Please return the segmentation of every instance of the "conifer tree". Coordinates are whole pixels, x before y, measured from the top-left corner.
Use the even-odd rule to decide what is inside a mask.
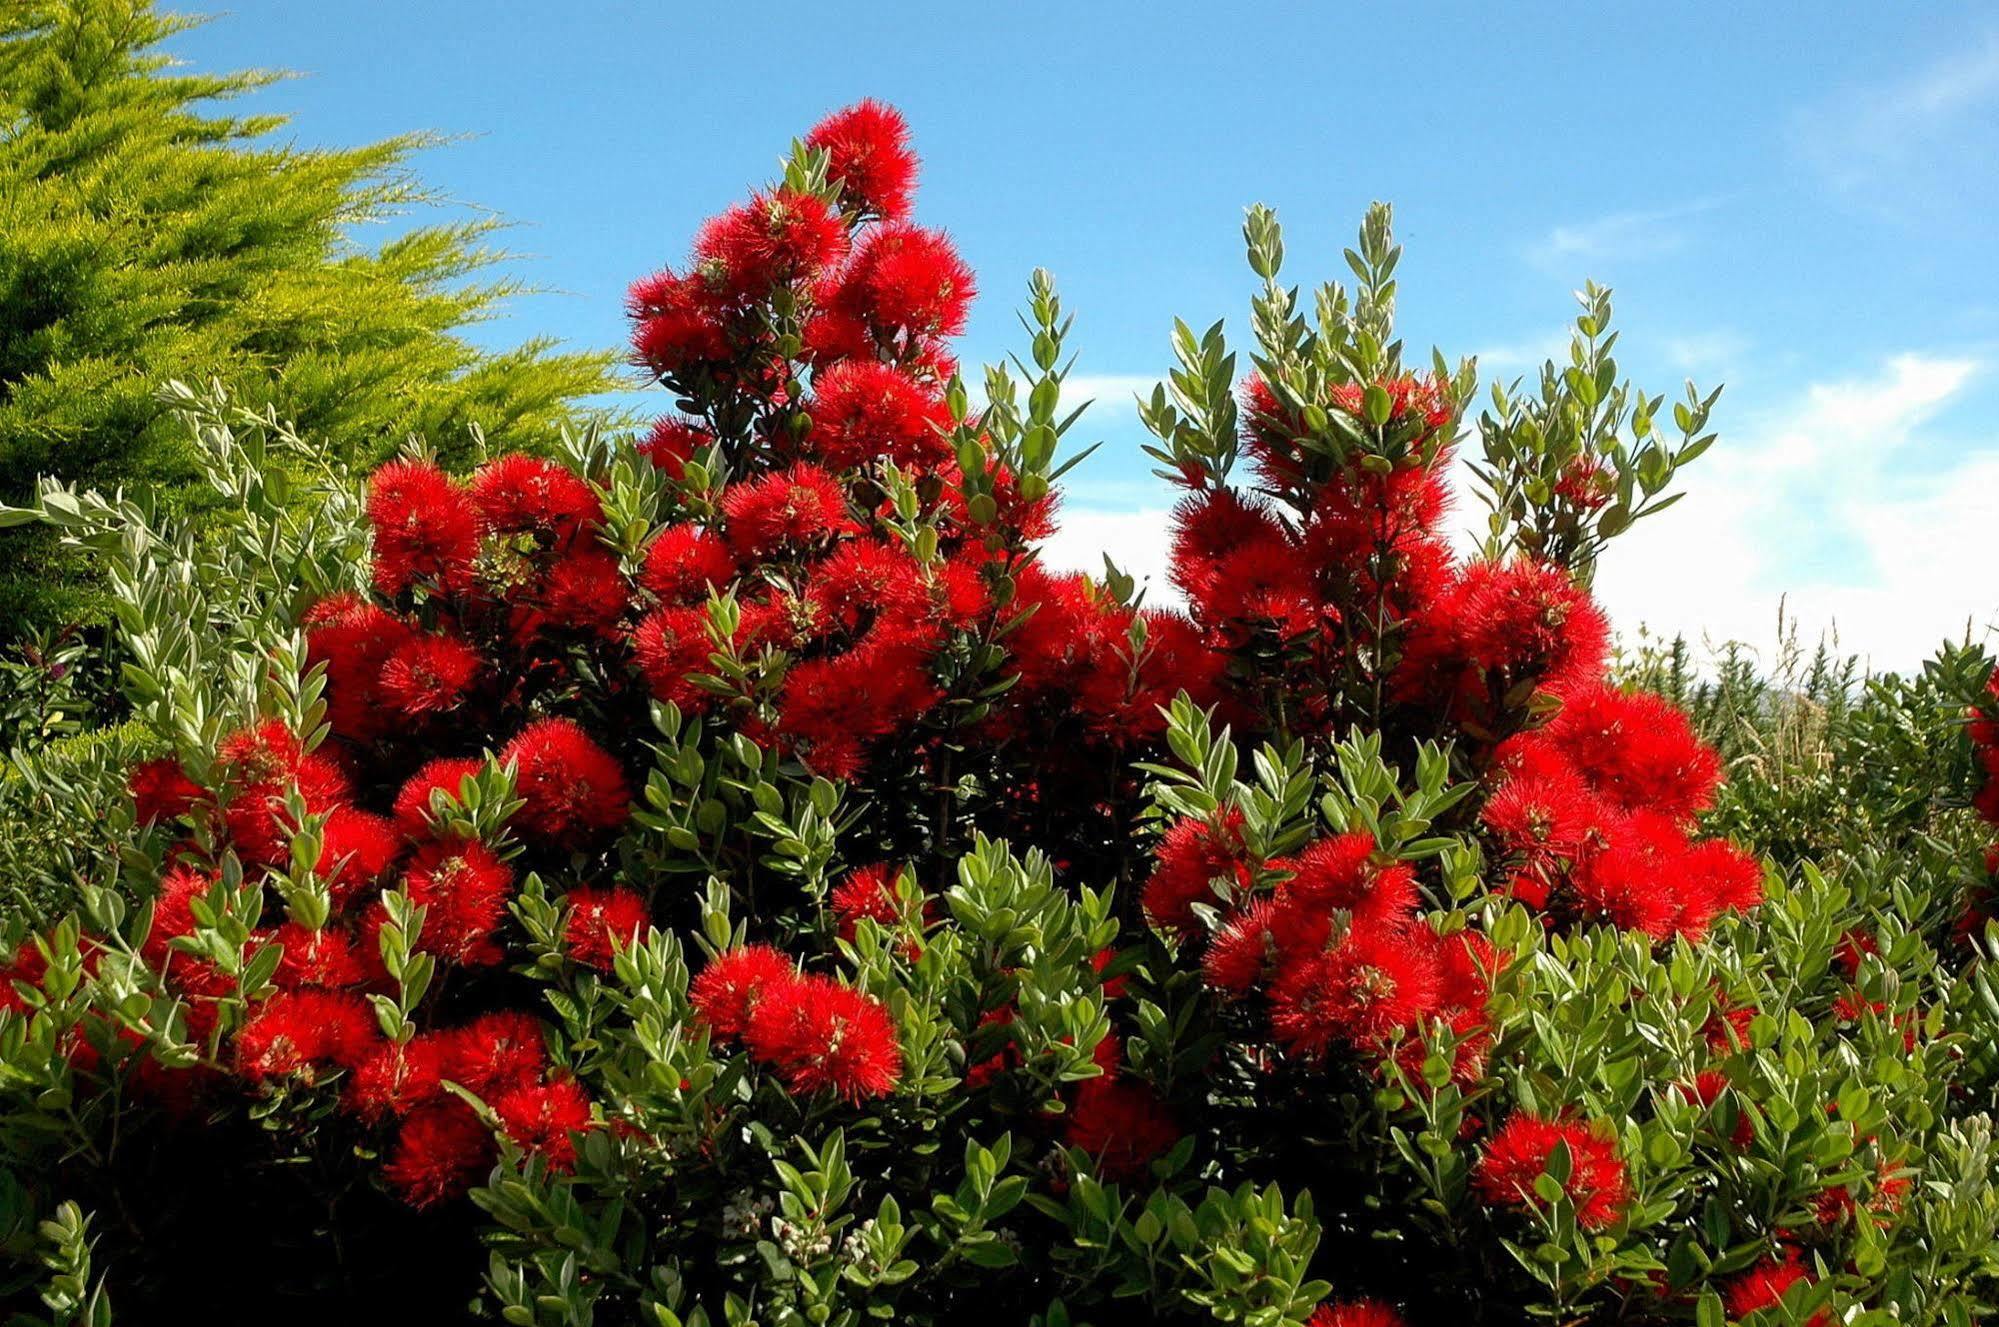
[[[392,451],[414,432],[448,455],[471,447],[475,425],[498,447],[542,450],[582,398],[617,386],[610,355],[566,352],[541,339],[500,354],[476,348],[462,333],[520,286],[494,276],[493,219],[418,225],[371,249],[356,240],[356,228],[436,201],[408,172],[410,155],[436,140],[416,133],[356,148],[316,149],[284,142],[281,116],[224,113],[219,104],[274,82],[274,73],[193,74],[161,51],[161,43],[199,20],[157,12],[151,0],[11,0],[0,8],[0,503],[25,500],[40,474],[102,488],[150,492],[170,508],[194,502],[187,442],[154,397],[164,381],[220,379],[245,405],[265,406],[363,460]],[[92,614],[90,587],[80,568],[40,530],[0,530],[0,639]]]

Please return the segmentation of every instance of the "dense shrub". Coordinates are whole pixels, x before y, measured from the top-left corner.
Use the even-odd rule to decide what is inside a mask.
[[[1781,874],[1698,826],[1714,809],[1723,760],[1671,703],[1609,681],[1607,625],[1586,587],[1609,540],[1668,501],[1672,472],[1707,448],[1710,396],[1665,403],[1617,382],[1607,292],[1588,287],[1569,363],[1494,393],[1476,428],[1490,538],[1475,557],[1453,555],[1439,523],[1475,366],[1407,368],[1391,324],[1399,250],[1378,207],[1347,257],[1358,284],[1323,288],[1303,315],[1268,211],[1249,213],[1255,348],[1245,373],[1215,328],[1175,327],[1176,370],[1142,406],[1165,474],[1181,486],[1171,567],[1185,614],[1134,604],[1128,576],[1055,576],[1033,554],[1053,523],[1069,323],[1046,276],[1030,283],[1027,355],[968,390],[950,354],[973,283],[945,236],[912,220],[914,165],[899,116],[866,102],[816,126],[776,181],[701,229],[690,261],[633,286],[634,353],[676,402],[638,446],[586,432],[549,460],[507,454],[462,475],[415,449],[360,479],[275,419],[181,387],[170,392],[209,484],[240,517],[222,542],[201,541],[133,503],[45,486],[33,513],[109,564],[135,714],[172,754],[140,764],[103,820],[76,916],[19,941],[0,1037],[11,1244],[48,1264],[41,1298],[55,1321],[106,1320],[108,1300],[213,1313],[248,1301],[296,1316],[496,1314],[509,1323],[1071,1322],[1185,1318],[1248,1323],[1971,1322],[1994,1291],[1994,998],[1960,869],[1947,852]],[[195,1249],[212,1238],[255,1250],[221,1272]]]

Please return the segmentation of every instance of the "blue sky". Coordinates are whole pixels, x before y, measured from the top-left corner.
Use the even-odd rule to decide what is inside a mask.
[[[1664,5],[1184,5],[688,5],[659,0],[242,1],[171,47],[196,68],[279,67],[302,74],[253,98],[253,109],[289,113],[300,145],[352,143],[419,128],[463,137],[417,161],[421,177],[454,199],[507,216],[515,273],[548,289],[479,332],[497,345],[544,333],[584,346],[622,341],[621,292],[635,275],[680,257],[698,221],[768,177],[789,140],[829,109],[870,94],[904,109],[926,162],[918,218],[951,231],[984,285],[963,353],[976,362],[1017,346],[1013,310],[1030,269],[1051,268],[1077,318],[1080,388],[1101,398],[1078,431],[1106,444],[1071,484],[1067,531],[1051,556],[1084,565],[1107,545],[1123,566],[1157,567],[1167,492],[1148,478],[1129,390],[1163,372],[1172,317],[1242,327],[1251,280],[1239,251],[1242,208],[1266,201],[1287,223],[1287,276],[1306,285],[1345,272],[1338,255],[1371,198],[1393,201],[1403,244],[1401,327],[1411,345],[1479,356],[1489,375],[1511,378],[1559,348],[1573,290],[1587,275],[1616,288],[1624,366],[1654,392],[1724,382],[1719,445],[1689,478],[1687,501],[1613,548],[1599,587],[1619,623],[1769,644],[1783,594],[1810,634],[1836,623],[1843,643],[1883,666],[1908,667],[1943,635],[1993,621],[1999,589],[1988,555],[1999,513],[1999,12],[1978,4]]]

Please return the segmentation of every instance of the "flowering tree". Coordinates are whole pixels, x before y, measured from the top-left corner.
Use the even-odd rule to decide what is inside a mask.
[[[1909,881],[1785,881],[1699,827],[1722,771],[1676,709],[1614,685],[1589,577],[1608,540],[1669,501],[1672,473],[1707,447],[1710,397],[1689,393],[1660,437],[1661,400],[1617,383],[1607,293],[1588,289],[1569,365],[1495,392],[1476,429],[1489,538],[1473,557],[1453,555],[1441,525],[1474,366],[1405,368],[1391,322],[1398,256],[1382,207],[1305,318],[1267,211],[1248,216],[1256,352],[1242,374],[1219,331],[1175,330],[1176,371],[1141,407],[1166,475],[1182,487],[1171,567],[1186,613],[1143,607],[1126,578],[1051,574],[1034,552],[1053,527],[1069,322],[1045,274],[1029,284],[1026,358],[985,372],[978,408],[950,353],[974,285],[946,237],[911,220],[915,161],[896,113],[865,102],[815,126],[772,183],[703,227],[688,261],[632,288],[633,351],[676,403],[642,442],[573,438],[557,460],[502,455],[461,477],[414,451],[356,482],[269,417],[176,387],[210,482],[242,519],[220,547],[162,527],[136,505],[48,486],[31,512],[107,558],[131,655],[128,691],[163,752],[138,768],[77,916],[15,944],[1,1038],[7,1150],[37,1211],[55,1321],[108,1315],[103,1284],[143,1302],[234,1302],[245,1288],[185,1254],[191,1221],[254,1231],[275,1253],[241,1275],[364,1310],[451,1312],[471,1296],[509,1323],[1076,1322],[1146,1315],[1254,1323],[1828,1321],[1834,1312],[1952,1323],[1990,1291],[1999,1214],[1990,1125],[1963,1106],[1993,1084],[1991,988],[1920,909],[1875,905]],[[93,1280],[92,1231],[117,1250]]]

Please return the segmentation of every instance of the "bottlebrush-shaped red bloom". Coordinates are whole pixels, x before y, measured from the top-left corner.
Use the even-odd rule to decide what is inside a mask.
[[[737,564],[726,543],[711,532],[695,525],[679,524],[662,530],[649,547],[640,582],[666,605],[702,604],[714,591],[725,590],[737,576]]]
[[[801,462],[787,470],[729,486],[723,499],[728,541],[740,558],[766,557],[787,549],[820,543],[858,529],[848,512],[844,490],[833,477],[817,466]]]
[[[1352,912],[1356,926],[1407,918],[1419,904],[1413,871],[1405,863],[1376,863],[1379,847],[1371,833],[1356,832],[1314,841],[1293,858],[1271,862],[1292,872],[1281,888],[1286,898],[1320,910],[1337,909]]]
[[[446,1076],[489,1100],[512,1087],[541,1079],[546,1063],[546,1043],[540,1023],[530,1014],[511,1009],[485,1014],[450,1033],[446,1045]]]
[[[513,890],[513,871],[483,844],[476,842],[426,845],[419,849],[405,874],[404,889],[412,903],[427,910],[416,947],[449,961],[469,965],[492,965],[503,957],[493,937],[504,919]]]
[[[394,800],[393,813],[397,826],[410,837],[420,837],[428,832],[432,792],[442,791],[455,801],[460,798],[465,778],[476,777],[485,767],[485,761],[477,758],[440,758],[428,761],[402,785]]]
[[[403,848],[402,837],[389,819],[347,806],[338,806],[327,817],[322,828],[322,849],[314,871],[327,879],[334,902],[342,905],[365,887],[383,878],[395,864]]]
[[[470,486],[472,501],[488,533],[533,536],[543,547],[564,548],[581,533],[602,521],[601,503],[589,483],[565,467],[549,460],[516,453],[501,456],[486,464],[473,476]]]
[[[366,974],[350,938],[341,931],[330,929],[311,930],[295,922],[286,922],[268,934],[267,940],[282,947],[282,958],[272,981],[281,989],[294,990],[306,987],[344,988],[361,984]]]
[[[853,870],[832,892],[829,903],[839,920],[842,939],[853,939],[858,921],[866,917],[891,928],[900,921],[900,908],[895,892],[896,869],[888,863],[876,863]]]
[[[351,740],[365,740],[384,732],[392,717],[381,695],[381,672],[386,661],[414,634],[409,624],[380,606],[343,591],[318,601],[304,616],[308,662],[326,667],[328,719],[335,732]]]
[[[900,1046],[894,1023],[885,1007],[862,992],[819,977],[803,977],[762,990],[751,1011],[744,1041],[753,1056],[775,1067],[791,1091],[805,1093],[828,1091],[850,1101],[889,1093],[899,1079],[902,1066]]]
[[[449,1052],[449,1039],[438,1034],[420,1034],[406,1043],[384,1042],[359,1064],[349,1079],[343,1101],[348,1109],[371,1124],[408,1115],[419,1107],[440,1099]]]
[[[1335,1305],[1321,1305],[1307,1322],[1307,1327],[1407,1327],[1402,1316],[1389,1306],[1377,1300],[1361,1299],[1348,1301]]]
[[[908,213],[918,164],[909,144],[908,126],[899,111],[869,98],[829,115],[812,128],[804,140],[808,147],[828,152],[828,177],[841,183],[841,208],[890,220],[900,220]]]
[[[1271,995],[1271,1026],[1279,1041],[1294,1053],[1317,1057],[1339,1043],[1360,1050],[1384,1046],[1396,1033],[1414,1029],[1438,1007],[1442,976],[1438,939],[1426,925],[1357,925],[1331,949],[1299,960],[1281,974]]]
[[[941,398],[892,366],[872,359],[848,359],[828,366],[815,379],[808,407],[813,424],[811,440],[830,465],[844,469],[866,467],[883,456],[901,467],[926,467],[948,458],[949,453],[941,434],[949,422]]]
[[[442,635],[417,635],[396,648],[381,668],[380,695],[394,710],[405,717],[418,718],[447,712],[459,706],[484,663],[477,649],[461,639]]]
[[[845,222],[817,196],[782,188],[757,194],[707,222],[694,244],[697,261],[704,275],[731,298],[761,298],[780,285],[807,280],[845,259],[849,238]]]
[[[403,1122],[393,1154],[384,1169],[389,1181],[407,1201],[421,1209],[462,1195],[491,1165],[497,1150],[492,1137],[481,1119],[464,1102],[447,1098],[421,1108]]]
[[[523,834],[553,846],[572,847],[624,824],[631,795],[619,764],[571,720],[552,718],[534,721],[501,751],[501,763],[515,766],[516,793],[524,803],[512,822]]]
[[[1196,926],[1195,903],[1220,904],[1213,882],[1219,880],[1231,889],[1248,889],[1251,874],[1241,838],[1242,813],[1231,807],[1222,812],[1219,826],[1194,818],[1183,819],[1170,827],[1155,851],[1155,866],[1144,888],[1143,904],[1148,917],[1156,926],[1190,933]]]
[[[479,517],[466,492],[445,472],[428,461],[401,459],[385,464],[371,479],[367,507],[373,535],[375,584],[383,594],[395,597],[420,580],[430,582],[449,595],[469,588],[479,543]]]
[[[943,233],[900,222],[884,224],[869,231],[856,250],[843,279],[837,302],[886,332],[916,339],[956,336],[963,331],[976,287],[972,272]]]
[[[365,1001],[357,994],[316,990],[277,993],[253,1008],[237,1033],[235,1042],[237,1070],[250,1080],[295,1076],[311,1078],[316,1072],[333,1067],[352,1067],[364,1060],[380,1040],[375,1018]]]
[[[732,349],[716,296],[697,276],[678,276],[667,270],[635,283],[628,296],[628,308],[636,324],[633,337],[634,357],[639,365],[664,378],[689,373],[730,358]]]
[[[624,614],[630,599],[629,587],[617,557],[599,548],[578,548],[567,553],[550,566],[539,593],[540,608],[548,625],[572,630],[608,633]]]
[[[709,704],[713,696],[692,679],[712,672],[710,661],[715,649],[705,610],[699,607],[677,606],[660,609],[644,619],[633,636],[633,654],[656,699],[678,705],[683,711],[698,712]]]
[[[571,890],[563,899],[568,909],[563,944],[571,960],[609,972],[613,965],[614,945],[626,947],[644,939],[652,927],[645,898],[630,889],[620,888],[601,889],[586,887]]]
[[[520,1085],[502,1094],[491,1104],[509,1138],[525,1151],[543,1157],[552,1171],[565,1174],[574,1170],[576,1155],[573,1135],[593,1127],[590,1098],[570,1075],[562,1074],[545,1083]]]
[[[637,449],[676,482],[684,477],[686,463],[694,458],[696,454],[714,443],[714,436],[690,421],[667,415],[655,421]]]
[[[1152,1161],[1172,1148],[1182,1135],[1179,1126],[1153,1090],[1142,1081],[1110,1072],[1079,1084],[1065,1117],[1063,1139],[1066,1145],[1086,1153],[1092,1160],[1097,1174],[1107,1181],[1123,1183],[1142,1179]]]
[[[789,957],[767,945],[753,944],[718,954],[689,985],[689,1004],[719,1040],[739,1038],[746,1032],[755,1011],[767,994],[799,980],[797,967]]]
[[[142,824],[179,819],[191,811],[195,803],[204,796],[204,790],[189,778],[179,761],[169,757],[144,762],[134,767],[128,777],[128,790],[134,801],[136,820]]]
[[[1588,782],[1592,789],[1620,810],[1650,812],[1685,821],[1709,807],[1720,776],[1719,758],[1695,736],[1685,715],[1659,697],[1599,685],[1567,692],[1558,711],[1545,726],[1507,744],[1532,759],[1534,746],[1544,748],[1562,759]]]
[[[1490,1141],[1472,1176],[1479,1193],[1491,1205],[1538,1208],[1545,1204],[1534,1188],[1558,1145],[1567,1149],[1571,1173],[1562,1187],[1574,1208],[1578,1225],[1587,1230],[1601,1230],[1619,1221],[1629,1200],[1625,1166],[1609,1133],[1567,1116],[1548,1119],[1521,1110],[1510,1116]]]
[[[1745,1271],[1729,1283],[1724,1296],[1730,1318],[1741,1319],[1760,1310],[1777,1307],[1782,1304],[1793,1287],[1801,1283],[1811,1284],[1817,1280],[1801,1263],[1796,1252],[1790,1252],[1782,1262],[1769,1258]],[[1806,1321],[1805,1327],[1829,1327],[1833,1320],[1830,1311],[1821,1309]]]

